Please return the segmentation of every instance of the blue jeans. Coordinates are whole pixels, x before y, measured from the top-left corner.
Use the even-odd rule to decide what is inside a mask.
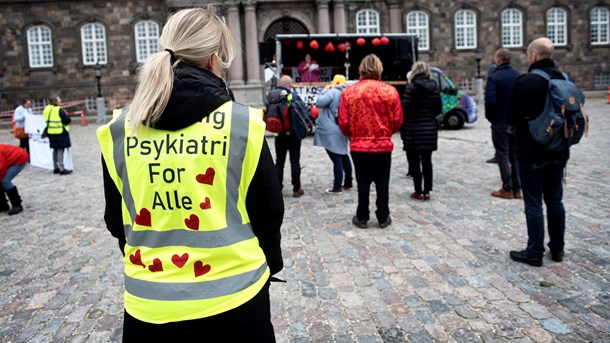
[[[14,177],[26,167],[27,163],[23,163],[25,164],[15,165],[9,166],[6,173],[4,177],[1,182],[2,186],[4,190],[9,190],[15,187],[11,182]]]
[[[564,247],[565,219],[565,212],[562,200],[563,190],[562,183],[567,160],[548,161],[531,163],[520,162],[519,169],[524,202],[528,236],[527,252],[534,257],[541,257],[544,253],[544,218],[542,204],[543,199],[546,207],[548,225],[549,241],[548,245],[551,251],[561,251]]]
[[[341,189],[342,185],[344,185],[347,187],[353,187],[352,168],[350,159],[348,155],[342,155],[336,154],[327,149],[325,150],[333,163],[333,172],[334,176],[333,189]],[[345,183],[343,183],[343,175],[345,172]]]

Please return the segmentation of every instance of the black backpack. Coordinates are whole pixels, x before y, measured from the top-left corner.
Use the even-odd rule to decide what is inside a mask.
[[[267,106],[264,119],[266,123],[266,130],[275,133],[284,133],[289,132],[291,125],[288,100],[288,92],[285,90],[275,89],[270,91],[267,96]]]

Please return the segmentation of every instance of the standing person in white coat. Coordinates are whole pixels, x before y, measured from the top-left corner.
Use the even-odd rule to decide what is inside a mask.
[[[316,133],[314,139],[314,145],[325,148],[328,155],[333,163],[333,168],[334,178],[333,187],[326,189],[326,193],[333,194],[341,194],[343,189],[349,189],[353,187],[352,167],[348,152],[349,139],[342,134],[338,125],[338,110],[343,89],[347,86],[345,76],[338,74],[333,77],[332,84],[326,86],[322,92],[317,96],[316,106],[320,109],[320,113],[316,121]]]

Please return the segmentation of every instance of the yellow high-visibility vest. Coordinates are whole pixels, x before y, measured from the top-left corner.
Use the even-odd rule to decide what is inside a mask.
[[[48,122],[48,126],[47,133],[50,135],[58,135],[62,133],[64,129],[69,132],[69,126],[64,126],[61,119],[60,112],[61,107],[59,106],[48,104],[43,110],[43,116],[46,122]]]
[[[138,135],[132,134],[127,118],[128,108],[97,131],[102,153],[110,175],[122,196],[122,214],[126,238],[125,255],[125,290],[124,297],[126,311],[135,318],[150,323],[164,323],[204,318],[228,311],[249,301],[261,290],[269,277],[269,271],[264,254],[252,230],[245,203],[247,191],[256,170],[263,144],[265,127],[260,111],[229,101],[211,113],[201,121],[179,131],[164,131],[141,126]]]

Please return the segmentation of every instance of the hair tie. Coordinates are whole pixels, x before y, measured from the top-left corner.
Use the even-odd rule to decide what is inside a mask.
[[[171,57],[171,63],[174,64],[172,63],[176,60],[175,55],[175,54],[171,49],[167,48],[166,47],[165,51],[169,52],[169,53]]]

